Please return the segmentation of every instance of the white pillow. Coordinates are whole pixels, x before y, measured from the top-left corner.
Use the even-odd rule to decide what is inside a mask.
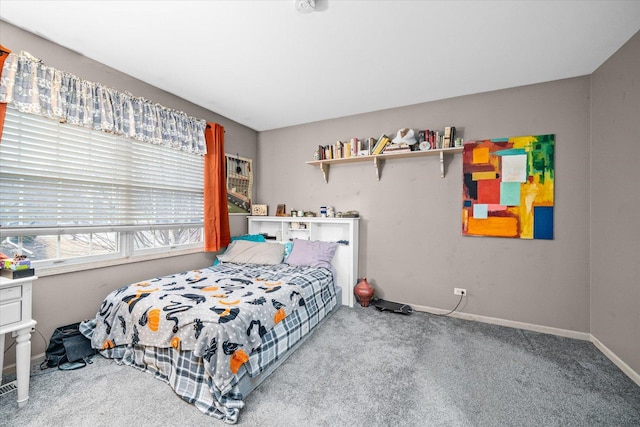
[[[330,269],[332,265],[331,263],[337,248],[338,244],[334,242],[315,241],[311,241],[299,239],[294,239],[292,250],[285,263],[292,265],[305,265],[315,267],[324,267]]]
[[[220,262],[240,263],[263,264],[273,265],[282,263],[284,255],[284,245],[277,243],[259,242],[255,242],[243,240],[237,240],[230,243],[225,252],[217,257]]]

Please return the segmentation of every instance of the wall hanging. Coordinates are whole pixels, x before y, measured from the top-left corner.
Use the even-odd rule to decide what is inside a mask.
[[[462,234],[470,236],[484,236],[529,239],[554,239],[554,185],[555,165],[554,160],[555,134],[543,135],[525,136],[465,142],[463,152],[463,189]]]
[[[226,166],[226,179],[227,189],[228,209],[230,214],[251,214],[252,183],[253,185],[252,160],[238,155],[225,154]]]

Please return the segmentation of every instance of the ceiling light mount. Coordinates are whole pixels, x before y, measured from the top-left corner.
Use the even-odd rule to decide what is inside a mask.
[[[303,13],[309,13],[315,10],[315,0],[295,0],[296,9],[300,12]]]

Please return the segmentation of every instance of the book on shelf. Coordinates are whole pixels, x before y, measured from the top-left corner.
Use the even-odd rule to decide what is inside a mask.
[[[455,135],[455,127],[451,126],[449,127],[445,127],[444,133],[443,140],[442,148],[449,148],[454,147]]]
[[[387,135],[383,134],[378,138],[350,138],[346,143],[338,140],[335,144],[323,145],[318,145],[318,149],[314,155],[314,160],[322,160],[339,159],[360,156],[378,155],[384,153],[392,154],[418,150],[417,145],[423,142],[429,146],[426,149],[445,149],[455,147],[456,129],[454,126],[446,126],[443,131],[438,131],[426,129],[418,132],[417,144],[409,145],[406,143],[394,144]],[[425,148],[420,145],[420,150],[424,150]]]
[[[359,144],[357,156],[366,156],[370,155],[371,149],[371,148],[375,143],[375,138],[368,138],[370,139],[365,139],[359,140]]]
[[[360,147],[360,142],[358,138],[353,138],[350,140],[351,156],[354,157],[358,156],[358,151]]]
[[[430,148],[431,149],[435,149],[437,148],[436,144],[435,135],[435,131],[431,130],[427,130],[425,131],[426,135],[425,135],[427,139],[425,139],[429,142]]]
[[[378,139],[372,138],[370,138],[370,155],[373,155],[375,152],[376,148],[378,145]]]
[[[411,147],[407,144],[405,143],[401,143],[403,144],[395,144],[389,145],[385,148],[381,154],[395,154],[405,152],[409,152],[411,151]]]
[[[382,153],[386,146],[390,143],[390,140],[386,135],[382,134],[375,145],[371,154],[373,155],[377,155],[381,153]]]
[[[333,147],[330,145],[326,145],[324,146],[325,158],[328,160],[333,159]]]
[[[369,151],[368,155],[372,155],[373,153],[373,151],[377,143],[377,139],[372,137],[370,137],[368,141]]]

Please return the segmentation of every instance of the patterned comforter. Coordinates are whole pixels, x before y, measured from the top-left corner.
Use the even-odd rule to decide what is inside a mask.
[[[183,351],[193,351],[195,355],[204,359],[208,365],[216,388],[224,395],[240,367],[249,360],[249,355],[261,346],[263,336],[300,306],[305,304],[300,286],[287,280],[286,276],[274,276],[271,269],[255,269],[250,273],[239,276],[236,270],[226,271],[222,269],[206,268],[158,278],[137,283],[115,290],[105,298],[96,317],[96,324],[92,338],[93,348],[106,349],[124,345],[138,345],[165,348],[171,347]]]
[[[212,267],[158,278],[137,283],[115,290],[105,298],[94,320],[85,323],[83,333],[91,338],[94,347],[100,349],[104,356],[123,360],[127,364],[146,370],[169,383],[177,393],[207,414],[233,422],[237,419],[238,410],[244,405],[237,388],[240,368],[251,376],[255,376],[275,361],[303,336],[315,327],[337,303],[331,270],[283,264],[272,266],[227,263]],[[182,375],[178,365],[191,366]],[[173,368],[161,366],[171,359]],[[166,374],[174,372],[171,378]],[[200,378],[195,384],[193,378]]]

